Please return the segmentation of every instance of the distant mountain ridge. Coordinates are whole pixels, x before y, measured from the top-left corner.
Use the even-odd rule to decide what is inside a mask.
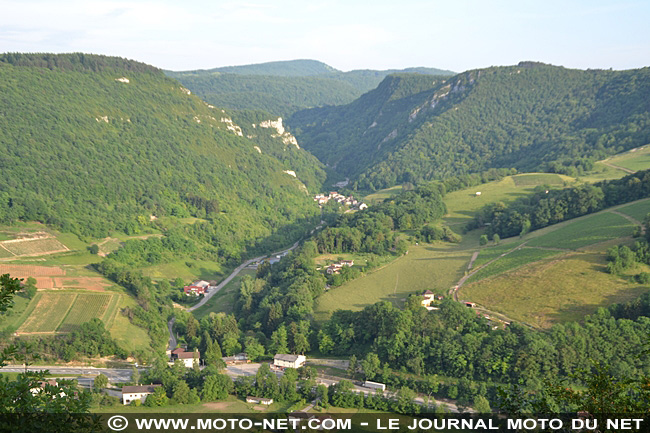
[[[405,182],[416,182],[503,167],[526,171],[539,170],[578,175],[597,159],[650,142],[650,68],[625,71],[575,70],[533,62],[522,62],[516,66],[494,67],[469,71],[445,78],[408,74],[396,74],[386,77],[379,86],[348,105],[316,108],[297,112],[287,122],[304,146],[341,175],[351,178],[355,187],[373,190]]]
[[[374,88],[389,74],[400,72],[408,72],[429,75],[440,75],[451,76],[453,72],[439,69],[420,67],[397,70],[356,70],[345,72],[336,69],[322,62],[311,60],[293,60],[247,65],[222,67],[205,70],[185,71],[178,72],[166,71],[167,75],[176,79],[210,103],[228,108],[262,110],[282,116],[287,116],[300,109],[330,105],[339,105],[349,103],[362,94]]]

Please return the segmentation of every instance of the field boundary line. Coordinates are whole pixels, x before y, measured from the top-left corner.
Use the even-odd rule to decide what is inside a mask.
[[[611,210],[610,213],[613,213],[621,216],[625,218],[634,224],[642,227],[642,231],[646,229],[643,227],[643,223],[631,216],[623,213],[617,210]]]
[[[607,162],[611,158],[608,158],[604,160],[599,161],[603,164],[612,168],[620,170],[630,174],[636,173],[637,172],[630,169]]]
[[[75,295],[70,305],[64,315],[62,315],[62,318],[58,323],[56,327],[54,332],[58,332],[59,329],[67,317],[77,301],[79,294],[75,294]]]
[[[0,243],[0,247],[1,247],[5,250],[11,254],[12,254],[12,256],[16,257],[17,255],[8,249],[4,246],[4,242],[2,242]]]

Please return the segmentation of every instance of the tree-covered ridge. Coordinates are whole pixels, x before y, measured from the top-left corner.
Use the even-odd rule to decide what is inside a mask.
[[[69,71],[82,71],[95,72],[109,70],[122,70],[134,72],[147,72],[160,73],[159,69],[153,66],[143,63],[118,57],[102,56],[80,53],[61,54],[43,53],[4,53],[0,55],[0,63],[10,64],[15,66],[45,68]]]
[[[342,72],[321,62],[310,60],[297,60],[217,68],[205,70],[173,72],[167,71],[168,76],[178,79],[184,85],[212,104],[233,109],[244,109],[263,110],[276,115],[287,116],[301,109],[322,106],[348,104],[363,93],[375,88],[386,76],[393,73],[406,72],[428,75],[440,75],[451,76],[454,72],[431,68],[409,68],[402,70],[357,70]]]
[[[113,230],[134,233],[156,222],[150,216],[198,217],[206,221],[186,230],[216,248],[235,254],[283,227],[312,217],[318,212],[299,177],[302,169],[307,170],[310,185],[317,189],[324,178],[323,170],[313,167],[313,159],[295,146],[287,147],[282,162],[272,156],[271,152],[257,152],[255,140],[246,138],[223,110],[209,106],[157,69],[121,59],[86,55],[20,55],[6,54],[0,66],[0,141],[2,148],[0,190],[0,223],[6,224],[18,220],[37,220],[84,236],[103,237]],[[298,178],[283,172],[289,169],[296,171]],[[50,69],[49,63],[60,65]]]
[[[166,72],[171,76],[177,77],[183,75],[199,75],[209,73],[219,73],[245,75],[279,76],[284,77],[300,77],[330,74],[340,72],[334,68],[320,61],[305,59],[298,59],[296,60],[267,62],[263,63],[233,66],[219,67],[205,70],[185,71],[176,72],[172,71]]]
[[[338,105],[348,103],[362,93],[348,83],[340,82],[326,78],[310,76],[306,77],[292,77],[232,74],[215,73],[210,75],[183,75],[176,77],[182,84],[211,104],[230,109],[243,110],[247,109],[262,110],[280,116],[287,116],[299,110],[310,107],[326,105]]]
[[[650,139],[650,97],[650,68],[625,71],[590,70],[584,71],[527,62],[515,66],[490,68],[465,72],[422,88],[422,76],[387,77],[379,87],[346,106],[315,109],[296,113],[288,122],[305,147],[342,174],[356,180],[358,188],[377,189],[403,182],[416,182],[496,168],[516,168],[521,171],[549,171],[576,175],[589,168],[594,160],[647,143]],[[409,80],[414,82],[408,87],[424,90],[418,95],[399,92]]]

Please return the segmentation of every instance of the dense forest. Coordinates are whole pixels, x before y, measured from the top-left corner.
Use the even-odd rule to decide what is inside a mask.
[[[417,183],[422,181],[485,171],[490,168],[515,168],[521,171],[545,171],[575,175],[591,168],[593,161],[618,152],[645,144],[649,141],[650,103],[650,68],[624,71],[574,70],[531,62],[523,62],[516,66],[498,67],[468,71],[446,79],[416,75],[390,75],[374,90],[345,106],[317,108],[296,113],[287,121],[300,141],[323,162],[353,181],[353,186],[359,189],[374,190],[405,182]]]
[[[467,229],[473,229],[485,226],[488,237],[498,234],[502,238],[525,234],[529,231],[538,229],[567,220],[591,213],[616,205],[629,202],[650,196],[650,169],[634,173],[619,179],[561,189],[557,190],[541,188],[534,194],[520,198],[506,205],[502,202],[493,203],[480,210],[472,222],[468,224]]]
[[[321,62],[310,60],[289,61],[216,68],[208,70],[186,71],[180,72],[166,71],[167,75],[176,79],[208,102],[217,106],[238,110],[242,109],[263,110],[274,115],[288,116],[299,110],[327,105],[338,105],[350,103],[362,94],[376,87],[383,78],[392,73],[400,72],[452,76],[453,72],[430,68],[409,68],[402,71],[394,70],[375,71],[371,70],[357,70],[346,72],[339,71]]]
[[[283,246],[291,236],[295,240],[304,234],[318,210],[309,196],[306,186],[317,191],[326,175],[316,159],[296,146],[289,146],[269,133],[258,142],[243,135],[228,113],[210,106],[155,68],[128,60],[94,55],[6,54],[0,57],[0,141],[3,147],[2,176],[0,180],[0,223],[9,224],[18,220],[39,221],[83,237],[104,237],[113,231],[135,234],[154,229],[165,231],[179,225],[169,224],[171,220],[192,217],[200,219],[198,225],[177,227],[178,234],[199,241],[210,257],[238,258],[246,250],[280,232]]]

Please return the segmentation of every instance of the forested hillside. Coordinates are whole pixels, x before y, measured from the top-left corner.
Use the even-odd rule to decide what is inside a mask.
[[[9,224],[18,220],[36,220],[86,237],[103,237],[114,231],[134,234],[156,225],[161,217],[200,217],[201,222],[178,230],[181,237],[188,237],[205,244],[201,251],[213,257],[238,257],[248,247],[287,227],[293,231],[284,233],[290,238],[305,232],[300,225],[318,213],[306,187],[318,190],[325,174],[316,159],[282,137],[266,133],[248,139],[228,113],[205,103],[160,70],[134,61],[94,55],[5,54],[0,57],[0,142],[2,146],[0,189],[0,223]]]
[[[327,105],[339,105],[349,103],[363,93],[375,88],[390,73],[401,72],[397,70],[358,70],[343,72],[321,62],[310,60],[295,60],[248,65],[216,68],[208,70],[186,71],[179,72],[167,71],[168,76],[178,79],[181,83],[212,104],[226,108],[262,110],[280,116],[287,116],[302,109]],[[439,75],[452,76],[453,72],[432,68],[409,68],[402,71],[429,75]]]
[[[356,188],[374,190],[405,182],[417,182],[497,168],[516,168],[521,171],[547,171],[575,175],[591,167],[593,161],[618,152],[648,143],[650,136],[650,68],[626,71],[574,70],[537,63],[523,62],[516,66],[490,68],[465,72],[447,79],[401,74],[389,76],[374,90],[345,106],[316,108],[295,113],[288,122],[305,147],[342,175],[352,179]]]

